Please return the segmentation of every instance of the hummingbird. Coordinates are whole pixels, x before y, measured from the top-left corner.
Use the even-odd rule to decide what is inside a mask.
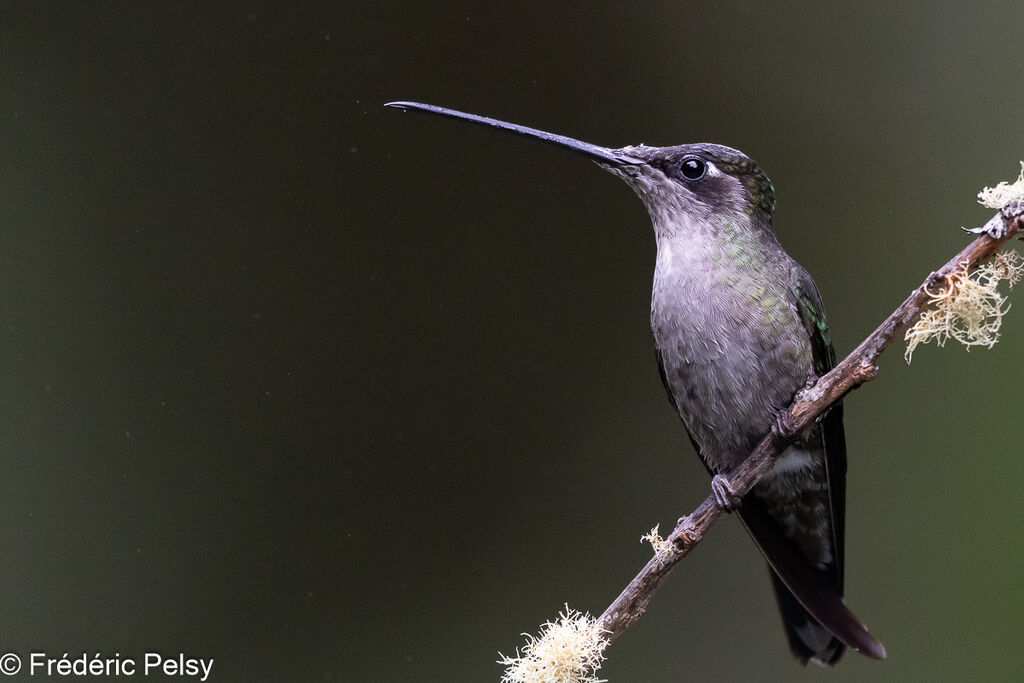
[[[736,513],[765,558],[790,649],[799,662],[834,666],[848,647],[872,658],[885,659],[885,649],[843,603],[846,453],[841,404],[837,404],[782,452],[769,472],[746,496],[738,497],[725,478],[776,425],[798,391],[834,367],[835,356],[821,298],[812,277],[781,246],[774,229],[775,191],[765,172],[743,152],[720,144],[696,143],[665,147],[643,145],[609,148],[520,125],[427,104],[398,101],[385,106],[455,118],[523,135],[582,154],[629,185],[642,200],[653,224],[657,248],[651,303],[651,326],[661,379],[694,447],[712,477],[711,487],[718,505]]]

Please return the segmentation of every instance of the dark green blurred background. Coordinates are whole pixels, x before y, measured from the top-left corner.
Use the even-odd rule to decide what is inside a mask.
[[[148,649],[216,659],[213,681],[496,681],[498,650],[509,653],[564,605],[599,613],[650,555],[638,537],[658,521],[668,526],[708,494],[708,480],[660,387],[647,320],[655,241],[644,210],[629,188],[578,157],[504,134],[382,108],[389,99],[416,99],[503,118],[608,145],[717,141],[743,149],[762,164],[777,187],[779,239],[814,275],[828,305],[838,352],[844,355],[924,278],[968,241],[959,229],[992,215],[974,203],[980,186],[1015,177],[1024,150],[1020,1],[996,3],[692,3],[345,3],[55,3],[0,6],[0,493],[2,508],[0,650],[140,655]],[[697,680],[987,681],[1020,679],[1024,604],[1019,401],[1024,347],[1024,304],[1016,302],[995,350],[921,347],[909,369],[895,346],[884,358],[879,379],[849,397],[848,603],[889,649],[886,663],[849,654],[835,671],[803,670],[788,655],[763,563],[735,519],[724,520],[659,593],[646,616],[612,646],[602,675],[614,682]]]

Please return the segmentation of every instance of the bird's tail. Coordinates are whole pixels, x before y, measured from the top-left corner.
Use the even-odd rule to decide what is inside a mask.
[[[802,664],[812,661],[820,665],[833,665],[839,661],[846,649],[844,644],[812,617],[769,566],[774,591],[791,651]]]
[[[840,588],[822,571],[811,565],[794,543],[784,536],[756,498],[747,497],[738,512],[741,519],[769,564],[776,594],[791,648],[796,656],[805,662],[812,659],[828,665],[838,660],[843,650],[842,643],[871,658],[885,659],[885,647],[874,638],[844,604]],[[833,636],[840,644],[832,644]]]

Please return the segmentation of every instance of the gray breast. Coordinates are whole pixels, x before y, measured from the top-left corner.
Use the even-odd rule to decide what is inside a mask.
[[[777,412],[787,406],[812,369],[810,346],[788,287],[791,261],[782,252],[780,258],[763,258],[756,268],[739,268],[721,258],[716,245],[689,244],[685,250],[675,243],[660,245],[652,299],[652,330],[668,389],[681,416],[711,470],[727,471],[739,463],[768,431]]]

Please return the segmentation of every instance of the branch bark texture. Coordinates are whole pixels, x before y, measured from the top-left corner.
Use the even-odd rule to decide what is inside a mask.
[[[877,359],[892,342],[912,325],[929,304],[929,291],[939,291],[948,285],[949,277],[966,267],[972,271],[989,260],[1007,240],[1024,231],[1024,214],[1007,221],[1006,230],[998,237],[982,234],[942,267],[928,276],[895,311],[846,357],[812,386],[799,392],[790,406],[780,417],[780,428],[765,436],[743,463],[729,474],[729,484],[739,496],[745,495],[770,470],[779,454],[806,428],[852,390],[876,377]],[[643,614],[654,593],[676,564],[689,554],[723,512],[710,495],[688,516],[681,518],[669,538],[676,550],[666,555],[656,554],[597,620],[609,641],[614,640]]]

